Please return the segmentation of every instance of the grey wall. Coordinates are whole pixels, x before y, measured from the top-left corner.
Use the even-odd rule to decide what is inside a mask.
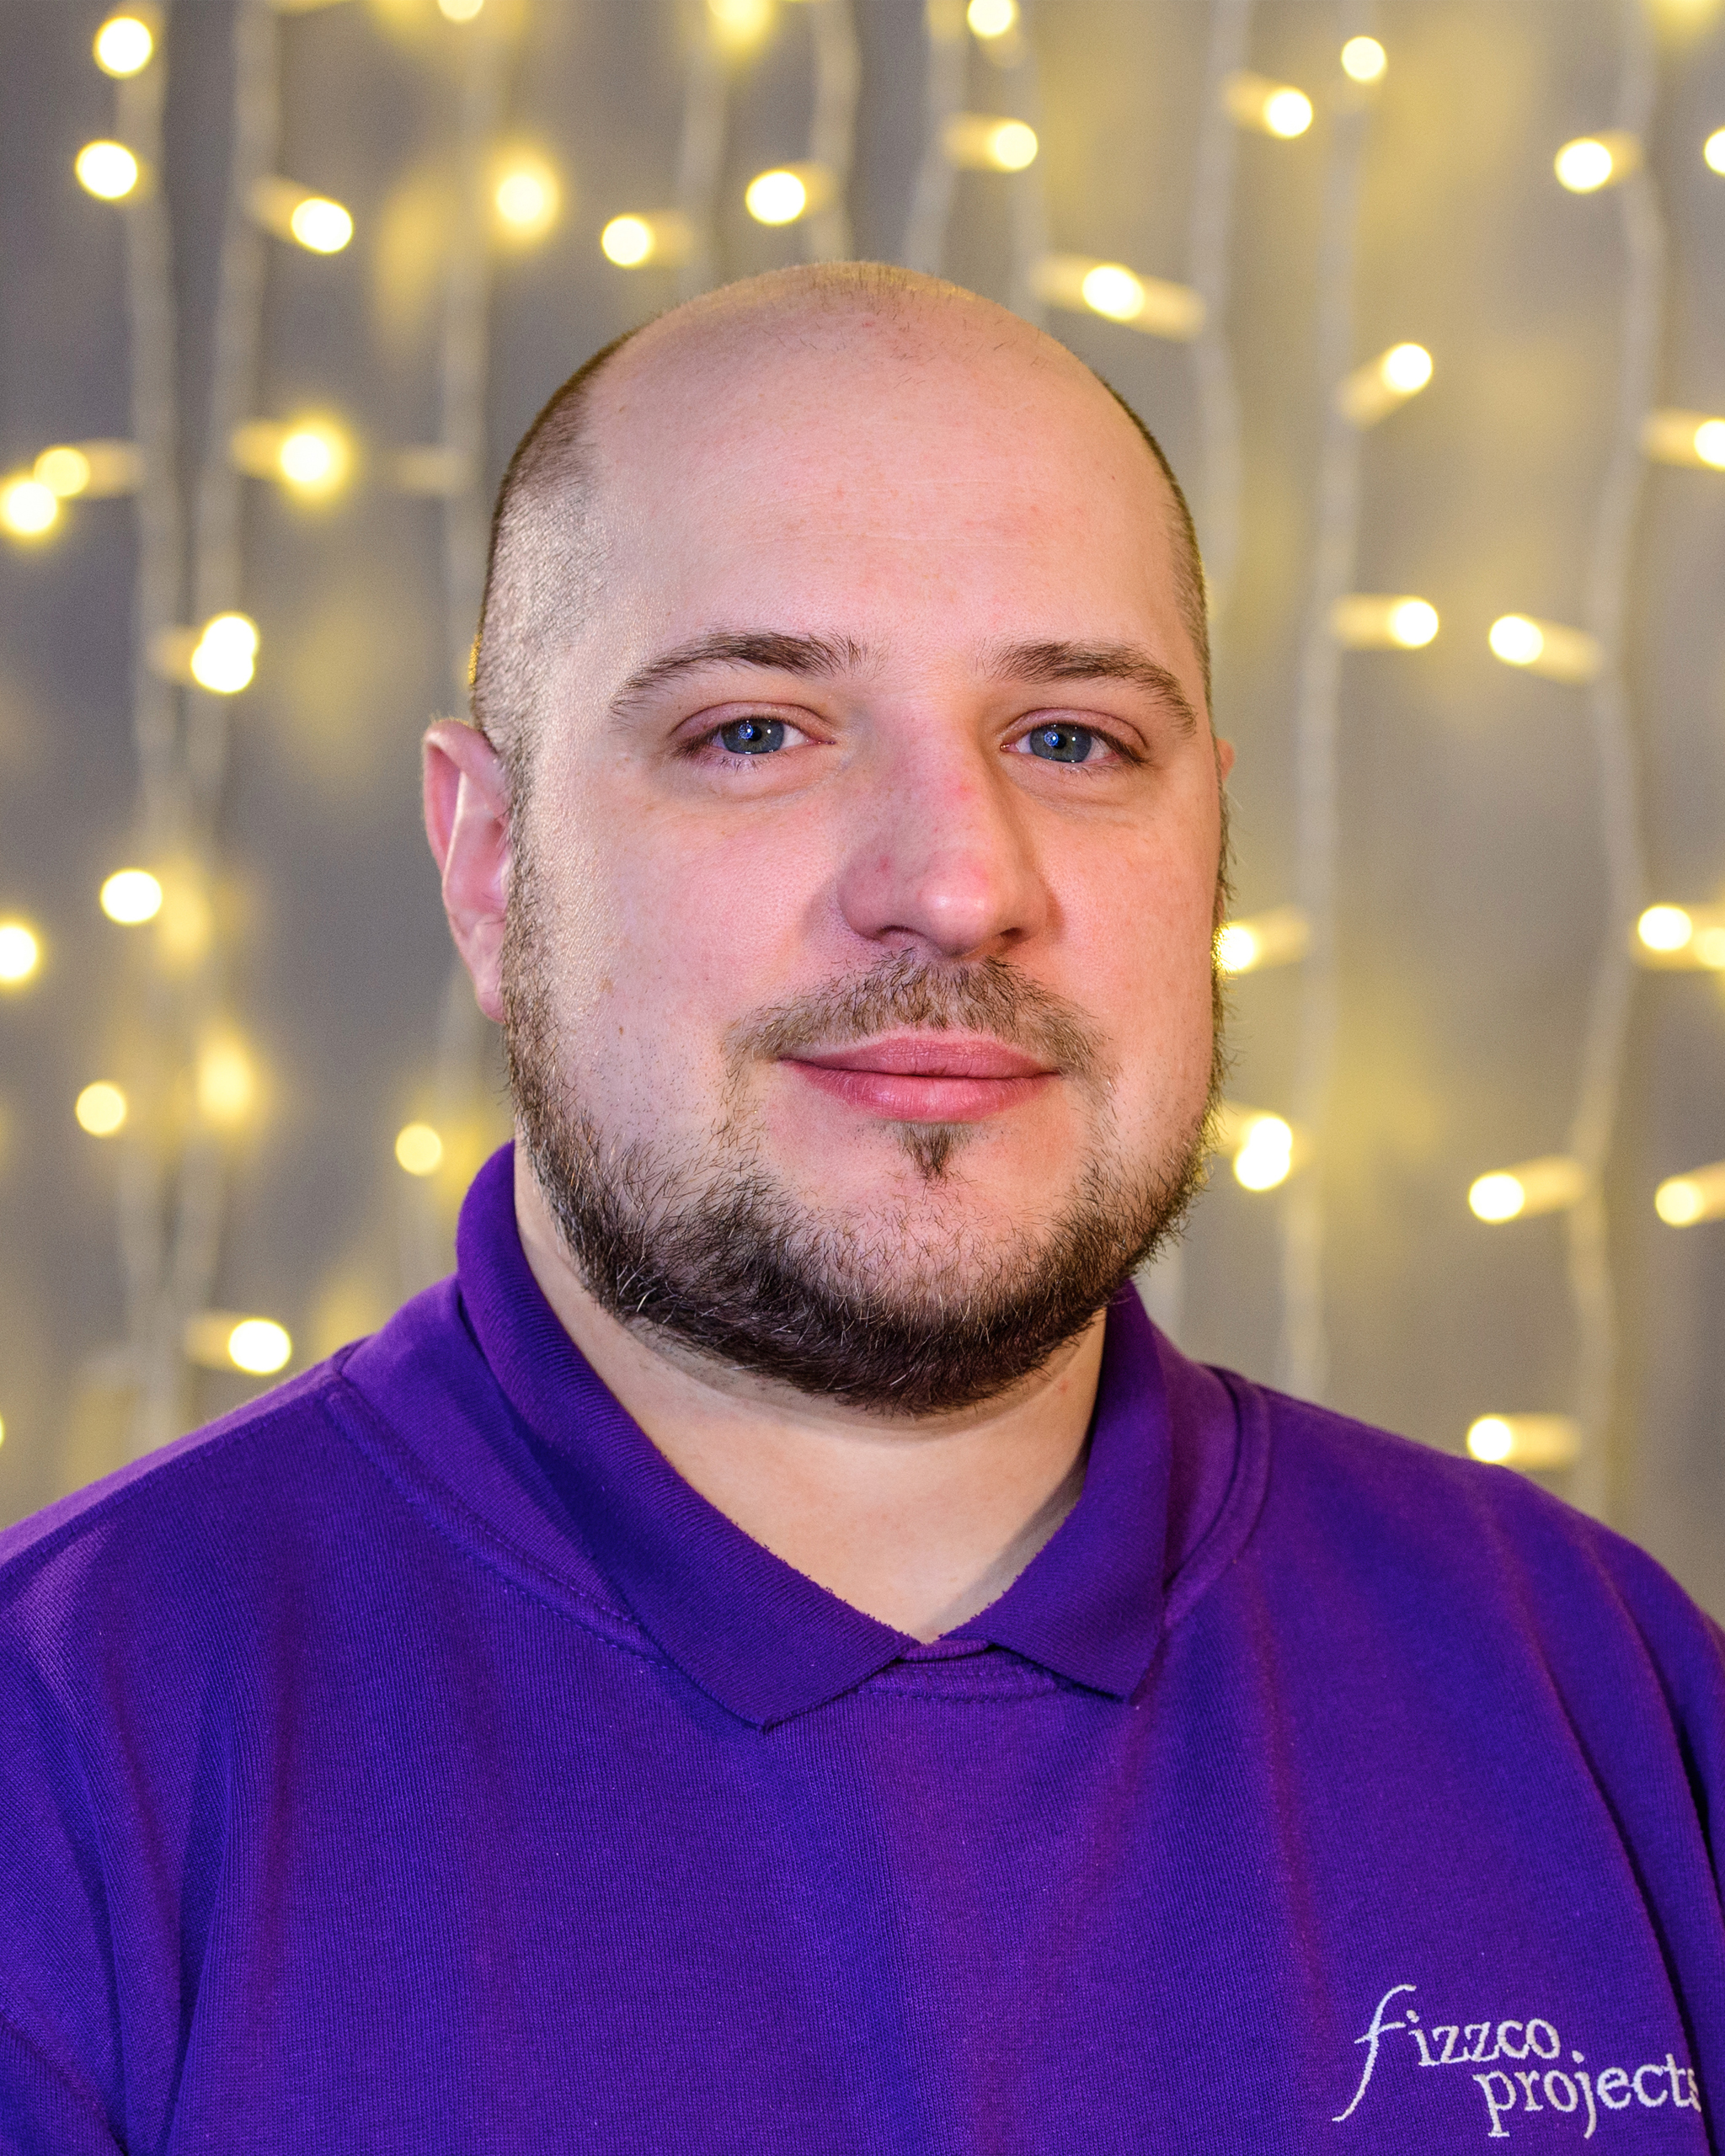
[[[1620,202],[1557,187],[1553,150],[1612,118],[1626,40],[1619,0],[1384,0],[1375,22],[1391,62],[1368,125],[1353,294],[1356,355],[1415,338],[1436,357],[1434,385],[1363,443],[1358,588],[1426,595],[1445,626],[1426,652],[1347,656],[1340,674],[1337,1063],[1319,1152],[1332,1403],[1451,1449],[1482,1410],[1569,1408],[1578,1363],[1562,1219],[1487,1230],[1466,1209],[1473,1175],[1565,1145],[1590,986],[1610,915],[1600,841],[1600,775],[1582,692],[1499,666],[1483,632],[1503,610],[1578,621],[1616,419],[1626,264]],[[448,998],[447,943],[416,814],[417,733],[452,696],[440,508],[381,483],[388,446],[435,437],[444,253],[466,35],[423,0],[350,1],[281,22],[283,168],[350,205],[358,237],[334,259],[270,248],[259,409],[338,408],[367,448],[370,480],[317,513],[248,487],[243,592],[264,638],[257,685],[238,700],[218,834],[227,995],[268,1075],[264,1110],[230,1148],[216,1300],[281,1318],[303,1364],[376,1320],[434,1269],[467,1164],[505,1122],[492,1052]],[[0,1518],[17,1518],[125,1458],[128,1434],[115,1199],[120,1151],[74,1127],[77,1089],[137,1054],[139,940],[100,918],[97,884],[135,851],[129,642],[135,545],[126,504],[76,504],[51,544],[0,552],[0,909],[27,913],[47,938],[40,980],[0,1005]],[[1300,141],[1238,140],[1226,328],[1242,410],[1244,549],[1217,656],[1216,718],[1241,751],[1233,787],[1241,910],[1283,903],[1296,878],[1295,721],[1323,409],[1318,260],[1339,31],[1329,0],[1259,0],[1249,62],[1317,96],[1318,122]],[[1659,1177],[1725,1155],[1725,976],[1640,975],[1605,1190],[1622,1339],[1600,1507],[1725,1613],[1725,1223],[1673,1232],[1651,1210]],[[606,217],[670,198],[682,109],[684,18],[670,0],[529,0],[509,83],[508,131],[537,140],[563,172],[563,218],[543,245],[494,264],[486,399],[488,487],[542,398],[589,350],[675,296],[668,272],[613,269],[595,243]],[[48,442],[129,430],[122,213],[83,195],[70,168],[81,142],[114,131],[113,88],[88,58],[99,11],[77,0],[11,0],[0,15],[0,466],[18,468]],[[1039,199],[1052,245],[1183,279],[1210,10],[1198,0],[1041,0],[1033,66],[1007,80],[972,51],[969,104],[1039,114]],[[1651,468],[1635,525],[1626,660],[1649,896],[1725,897],[1725,474]],[[1675,0],[1693,26],[1661,37],[1648,161],[1670,236],[1657,402],[1725,412],[1725,184],[1702,166],[1700,141],[1725,119],[1725,28]],[[188,471],[201,451],[229,143],[231,0],[179,0],[167,41],[167,158]],[[1282,1196],[1252,1197],[1219,1173],[1183,1253],[1178,1330],[1189,1349],[1273,1379],[1281,1327]],[[925,36],[917,0],[855,0],[862,69],[851,205],[857,253],[898,253],[922,145]],[[785,2],[773,36],[731,78],[718,248],[724,276],[795,259],[796,236],[754,227],[740,208],[751,173],[803,152],[810,115],[809,8]],[[1051,326],[1143,409],[1202,499],[1204,446],[1188,352],[1101,320],[1056,315]],[[1302,969],[1237,984],[1235,1092],[1274,1107],[1294,1088]],[[957,182],[948,272],[1007,296],[1019,184],[988,174]],[[439,1187],[409,1186],[390,1153],[398,1124],[433,1108],[461,1130]],[[202,1377],[187,1412],[211,1414],[246,1396],[238,1378]]]

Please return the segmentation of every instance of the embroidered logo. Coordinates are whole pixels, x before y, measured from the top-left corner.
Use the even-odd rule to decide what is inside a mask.
[[[1415,2052],[1419,2069],[1458,2066],[1489,2068],[1471,2073],[1482,2100],[1480,2115],[1487,2138],[1509,2138],[1510,2116],[1584,2115],[1583,2139],[1593,2137],[1603,2117],[1634,2109],[1701,2109],[1696,2075],[1669,2051],[1662,2060],[1590,2068],[1581,2048],[1566,2049],[1555,2022],[1542,2016],[1446,2023],[1427,2022],[1411,2003],[1418,1988],[1410,1981],[1391,1986],[1379,2000],[1369,2026],[1354,2041],[1365,2052],[1358,2083],[1346,2107],[1333,2116],[1338,2126],[1354,2116],[1372,2087],[1386,2045],[1397,2035],[1407,2041],[1397,2049]]]

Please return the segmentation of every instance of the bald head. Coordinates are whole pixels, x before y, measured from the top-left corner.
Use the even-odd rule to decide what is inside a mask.
[[[707,430],[727,408],[757,420],[779,401],[825,397],[838,425],[882,382],[952,399],[951,425],[1022,426],[1025,456],[1045,448],[1039,405],[1062,404],[1112,443],[1114,456],[1143,484],[1146,513],[1162,527],[1174,606],[1209,700],[1209,654],[1203,573],[1189,509],[1159,444],[1130,406],[1063,346],[992,302],[937,279],[878,264],[828,264],[772,272],[707,294],[613,341],[585,363],[551,398],[521,440],[505,472],[495,509],[473,686],[473,718],[505,760],[518,800],[527,786],[538,707],[562,653],[595,616],[619,528],[631,520],[631,479],[643,453]],[[745,454],[761,455],[758,430]]]

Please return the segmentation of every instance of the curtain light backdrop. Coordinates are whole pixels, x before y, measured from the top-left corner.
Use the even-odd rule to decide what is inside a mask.
[[[416,736],[429,715],[461,708],[492,493],[512,443],[551,387],[601,343],[683,295],[777,263],[857,254],[937,270],[1045,323],[1127,395],[1160,434],[1194,502],[1215,606],[1217,725],[1235,739],[1239,919],[1224,932],[1236,1054],[1216,1170],[1186,1243],[1142,1287],[1181,1344],[1438,1445],[1509,1460],[1641,1540],[1717,1611],[1725,1592],[1725,23],[1712,0],[198,0],[103,10],[9,0],[0,150],[0,1518],[16,1518],[328,1353],[444,1269],[465,1181],[508,1126],[495,1043],[452,965],[416,809]]]

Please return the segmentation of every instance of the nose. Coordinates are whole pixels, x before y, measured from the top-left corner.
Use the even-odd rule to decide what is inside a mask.
[[[855,819],[855,835],[842,860],[836,898],[845,923],[855,934],[891,948],[956,959],[998,956],[1037,934],[1047,922],[1050,903],[1026,819],[1027,803],[1001,766],[1003,758],[985,744],[925,738],[913,743],[884,744],[856,781],[865,798],[846,803]]]

